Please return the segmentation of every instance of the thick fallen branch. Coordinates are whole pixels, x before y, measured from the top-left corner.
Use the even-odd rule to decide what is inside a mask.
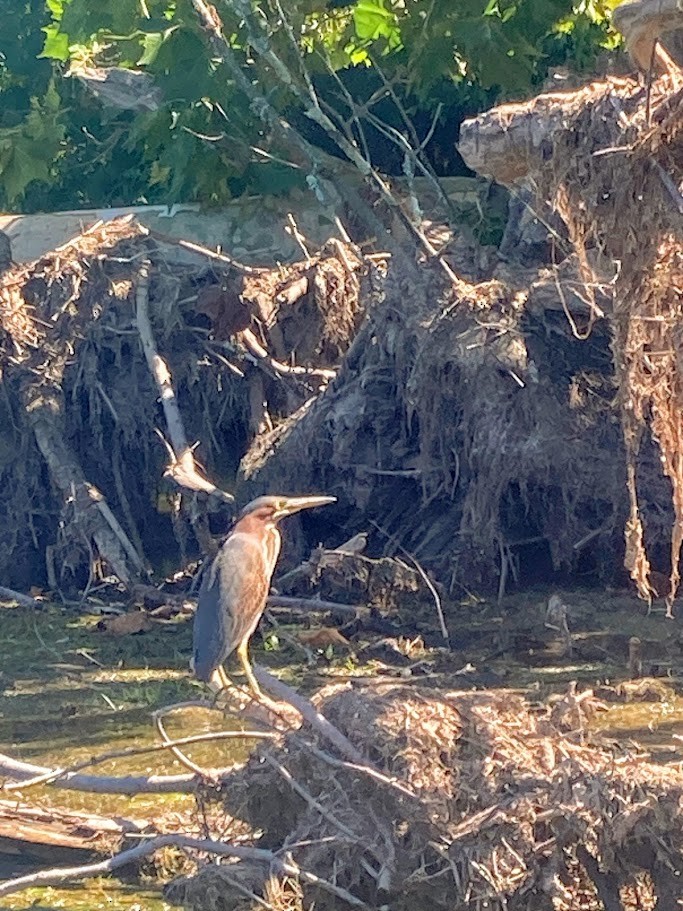
[[[363,763],[362,755],[346,736],[318,711],[311,701],[301,696],[297,692],[264,669],[255,665],[253,669],[258,682],[268,691],[297,710],[308,724],[334,746],[345,757],[355,763]]]
[[[110,850],[125,834],[140,833],[148,826],[147,822],[105,817],[96,814],[80,812],[52,807],[47,808],[22,806],[15,800],[0,800],[0,846],[4,852],[12,849],[24,852],[28,850],[27,845],[35,845],[37,850],[50,846],[54,848],[82,851]]]
[[[55,787],[71,790],[105,794],[122,794],[129,795],[145,793],[192,793],[201,782],[199,776],[187,773],[174,775],[124,776],[100,776],[66,772],[62,775],[59,770],[20,761],[4,754],[0,754],[0,776],[5,776],[15,781],[31,781],[42,776],[45,781],[55,776],[53,783]],[[222,773],[226,775],[233,770],[216,770],[216,776],[219,780]]]
[[[11,602],[15,602],[21,606],[36,609],[41,609],[45,606],[44,603],[24,594],[2,586],[0,586],[0,600]]]
[[[143,561],[107,505],[101,493],[86,480],[79,461],[66,442],[67,436],[64,417],[64,404],[61,389],[56,387],[38,386],[26,383],[22,391],[22,401],[34,433],[38,447],[48,467],[53,484],[61,493],[65,502],[73,510],[75,523],[80,529],[86,541],[93,540],[101,557],[106,561],[123,584],[128,587],[139,577],[143,569]]]
[[[14,894],[29,888],[51,886],[106,874],[136,862],[165,847],[178,847],[220,856],[261,863],[285,875],[301,879],[337,897],[354,907],[367,908],[365,903],[348,891],[297,866],[292,860],[284,861],[273,852],[259,848],[240,846],[207,839],[198,839],[181,835],[164,835],[149,840],[98,863],[67,868],[42,870],[36,873],[0,882],[0,896]]]
[[[112,760],[137,756],[168,750],[172,750],[185,745],[234,739],[277,739],[280,735],[274,732],[262,731],[238,730],[234,731],[219,731],[189,736],[146,746],[124,748],[107,752],[87,759],[67,767],[49,770],[30,779],[5,783],[0,790],[8,791],[17,790],[23,791],[30,787],[59,781],[80,771]]]
[[[355,616],[364,609],[362,605],[352,605],[313,598],[313,599],[276,595],[270,595],[268,598],[268,604],[269,608],[285,608],[295,610],[328,612]]]

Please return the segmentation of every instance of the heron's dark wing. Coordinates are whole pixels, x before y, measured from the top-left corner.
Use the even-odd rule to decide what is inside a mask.
[[[236,533],[230,535],[203,576],[194,623],[194,673],[201,681],[209,681],[213,673],[237,646],[254,631],[264,609],[270,583],[271,566],[267,566],[263,548],[249,535]]]

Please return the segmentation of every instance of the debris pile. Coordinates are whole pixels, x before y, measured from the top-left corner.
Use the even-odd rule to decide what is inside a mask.
[[[643,760],[586,745],[582,729],[591,713],[601,708],[589,694],[570,693],[551,709],[534,712],[513,694],[436,692],[415,685],[328,685],[313,699],[317,707],[362,752],[362,763],[346,764],[298,732],[287,734],[280,743],[259,748],[253,759],[223,784],[225,812],[246,821],[259,835],[257,845],[284,852],[322,883],[278,877],[267,865],[245,862],[206,866],[195,876],[172,883],[168,897],[195,911],[256,907],[246,893],[264,895],[274,908],[362,906],[400,908],[576,909],[594,907],[624,908],[627,896],[643,901],[656,896],[663,908],[675,905],[681,868],[680,816],[683,778],[679,769],[656,767]],[[561,719],[563,734],[554,725],[553,718]]]
[[[144,356],[136,310],[141,264],[148,263],[147,293],[153,340],[170,371],[190,443],[202,441],[198,455],[210,474],[229,488],[244,448],[254,435],[298,408],[329,381],[360,320],[364,263],[351,248],[337,243],[301,264],[264,269],[242,266],[225,257],[188,244],[182,262],[169,238],[157,238],[130,219],[120,219],[90,230],[36,262],[10,268],[0,278],[0,363],[4,392],[0,406],[0,503],[6,520],[0,532],[0,576],[11,587],[86,588],[101,562],[129,588],[151,565],[162,570],[166,553],[176,554],[175,565],[197,555],[195,494],[182,496],[170,481],[162,481],[168,457],[157,430],[165,431],[157,391]],[[218,532],[230,519],[226,514],[215,516]]]

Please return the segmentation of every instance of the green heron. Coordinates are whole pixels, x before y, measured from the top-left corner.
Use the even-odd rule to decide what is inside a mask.
[[[260,696],[260,691],[248,659],[248,643],[256,628],[265,608],[273,572],[280,552],[281,536],[278,526],[279,520],[302,510],[335,502],[336,498],[327,496],[286,497],[282,496],[262,496],[249,503],[242,511],[218,553],[204,573],[194,622],[193,639],[194,651],[192,665],[196,677],[218,691],[229,685],[230,681],[222,665],[231,654],[236,651],[252,690]]]

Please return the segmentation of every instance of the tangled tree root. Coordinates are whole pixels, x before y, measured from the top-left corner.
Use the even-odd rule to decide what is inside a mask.
[[[469,909],[585,909],[599,896],[609,910],[629,907],[626,897],[643,888],[639,878],[647,870],[650,893],[666,908],[674,905],[681,868],[681,773],[583,744],[582,725],[595,705],[590,694],[568,695],[549,712],[532,713],[520,698],[507,694],[439,692],[413,687],[330,685],[315,697],[318,707],[390,781],[381,783],[351,765],[344,765],[296,733],[287,735],[278,746],[266,746],[223,787],[225,811],[260,831],[259,846],[290,853],[299,867],[348,892],[351,898],[369,907]],[[279,877],[260,864],[208,865],[194,877],[174,882],[168,896],[194,911],[257,907],[246,895],[262,895],[274,908],[340,908],[340,899],[301,880]]]
[[[558,136],[553,157],[554,196],[579,254],[588,285],[604,279],[604,269],[612,267],[615,299],[611,320],[626,454],[630,513],[626,528],[626,564],[642,597],[650,601],[653,595],[644,524],[639,497],[642,446],[648,427],[661,453],[661,465],[671,484],[674,514],[670,551],[671,583],[667,601],[670,613],[677,593],[683,532],[683,443],[679,418],[683,404],[683,341],[678,327],[683,313],[680,213],[682,200],[677,189],[683,176],[681,129],[683,97],[674,78],[664,76],[644,100],[637,85],[624,85],[616,97],[612,85],[596,86],[592,102],[575,113],[571,133]],[[599,147],[629,149],[628,171],[614,154],[595,155]],[[588,251],[599,249],[603,265],[603,276],[589,262]],[[629,232],[620,229],[626,222],[635,225]],[[614,117],[615,103],[622,116]]]
[[[592,569],[609,578],[616,564],[626,500],[624,474],[619,471],[620,432],[612,404],[614,392],[609,336],[602,325],[588,347],[574,339],[564,314],[550,309],[526,308],[527,295],[497,281],[449,289],[433,270],[404,268],[395,262],[387,275],[383,301],[374,307],[346,357],[340,374],[325,394],[255,442],[241,463],[247,492],[288,487],[298,481],[331,490],[372,522],[347,529],[370,531],[376,547],[393,552],[395,544],[432,568],[452,592],[463,592],[459,584],[504,590],[507,578],[528,579],[540,564],[548,575],[559,569],[575,569],[583,555],[581,542],[588,536],[599,559]]]
[[[625,528],[625,564],[644,599],[651,601],[655,589],[650,576],[650,561],[661,545],[661,514],[651,506],[649,463],[653,441],[670,487],[665,496],[674,509],[667,511],[670,575],[667,603],[670,614],[680,581],[680,561],[683,542],[683,445],[680,416],[683,405],[683,343],[679,327],[682,313],[681,212],[683,94],[679,68],[657,43],[659,32],[681,24],[681,15],[674,5],[644,1],[625,6],[617,17],[626,29],[630,48],[641,67],[646,56],[650,73],[647,90],[636,79],[611,79],[582,87],[580,91],[542,95],[528,103],[504,105],[462,125],[460,150],[471,167],[509,185],[524,181],[538,186],[538,200],[551,200],[564,220],[579,261],[579,270],[584,283],[587,314],[573,325],[578,337],[589,339],[604,321],[612,334],[616,381],[626,455],[629,513]],[[596,305],[595,288],[610,289],[614,301],[608,309]],[[653,80],[652,71],[665,74]]]

